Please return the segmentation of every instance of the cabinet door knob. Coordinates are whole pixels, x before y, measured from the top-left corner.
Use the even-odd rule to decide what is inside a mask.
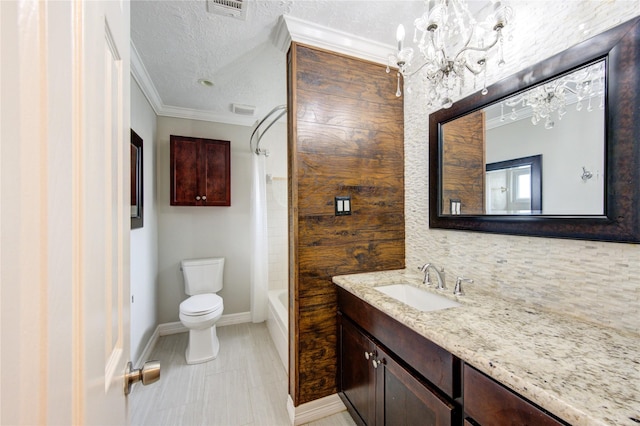
[[[368,360],[374,356],[374,353],[372,352],[367,352],[365,351],[364,355],[367,360]]]
[[[207,197],[203,195],[202,198],[202,200],[206,200]]]
[[[196,196],[196,200],[200,201],[199,200],[202,198],[200,196]]]
[[[373,367],[377,369],[380,364],[385,364],[385,362],[384,358],[380,360],[374,359],[372,361]]]

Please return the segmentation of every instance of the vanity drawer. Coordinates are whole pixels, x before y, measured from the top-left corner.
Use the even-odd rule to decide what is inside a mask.
[[[465,364],[463,370],[464,414],[474,420],[475,424],[496,426],[507,425],[534,425],[538,426],[567,425],[552,416],[479,371]]]
[[[460,380],[460,361],[450,353],[359,298],[338,286],[338,305],[341,312],[355,322],[378,342],[395,354],[401,360],[451,398],[458,398],[461,393],[459,386]],[[454,371],[458,371],[457,380],[454,375]]]

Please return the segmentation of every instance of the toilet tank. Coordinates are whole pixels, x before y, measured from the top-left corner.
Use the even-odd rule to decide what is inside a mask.
[[[206,293],[215,293],[221,290],[223,286],[223,282],[224,258],[187,259],[181,261],[181,267],[183,274],[185,286],[185,291],[187,295],[194,295]]]

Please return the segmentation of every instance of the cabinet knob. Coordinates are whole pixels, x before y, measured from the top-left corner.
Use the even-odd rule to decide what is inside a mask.
[[[200,201],[199,200],[202,198],[200,196],[196,196],[196,200]]]
[[[374,356],[374,353],[372,352],[367,352],[365,351],[364,355],[367,360],[368,360]]]
[[[386,364],[386,362],[384,358],[380,359],[372,359],[372,363],[374,368],[379,368],[377,367],[381,364]]]
[[[202,200],[206,200],[207,197],[203,195],[202,198]]]

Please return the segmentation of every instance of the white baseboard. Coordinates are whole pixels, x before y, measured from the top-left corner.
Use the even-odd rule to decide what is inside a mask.
[[[294,407],[292,398],[289,394],[287,401],[287,409],[291,425],[297,426],[303,424],[315,421],[323,418],[346,410],[346,407],[338,395],[339,394],[333,394],[328,396]]]
[[[220,319],[216,324],[218,327],[238,324],[251,322],[251,312],[244,312],[240,313],[223,315]]]
[[[138,360],[136,361],[135,366],[139,366],[143,365],[145,361],[149,360],[151,353],[157,342],[159,337],[186,332],[189,330],[179,321],[178,322],[164,323],[157,326],[146,345]],[[244,312],[233,314],[223,315],[216,324],[218,327],[243,323],[251,322],[251,312]]]
[[[134,368],[141,368],[145,361],[150,360],[150,355],[156,344],[158,340],[159,336],[159,327],[156,328],[150,337],[147,343],[139,357],[134,364]]]
[[[183,332],[187,332],[188,330],[182,323],[178,321],[178,322],[165,323],[157,325],[158,337],[164,336],[181,333]]]

